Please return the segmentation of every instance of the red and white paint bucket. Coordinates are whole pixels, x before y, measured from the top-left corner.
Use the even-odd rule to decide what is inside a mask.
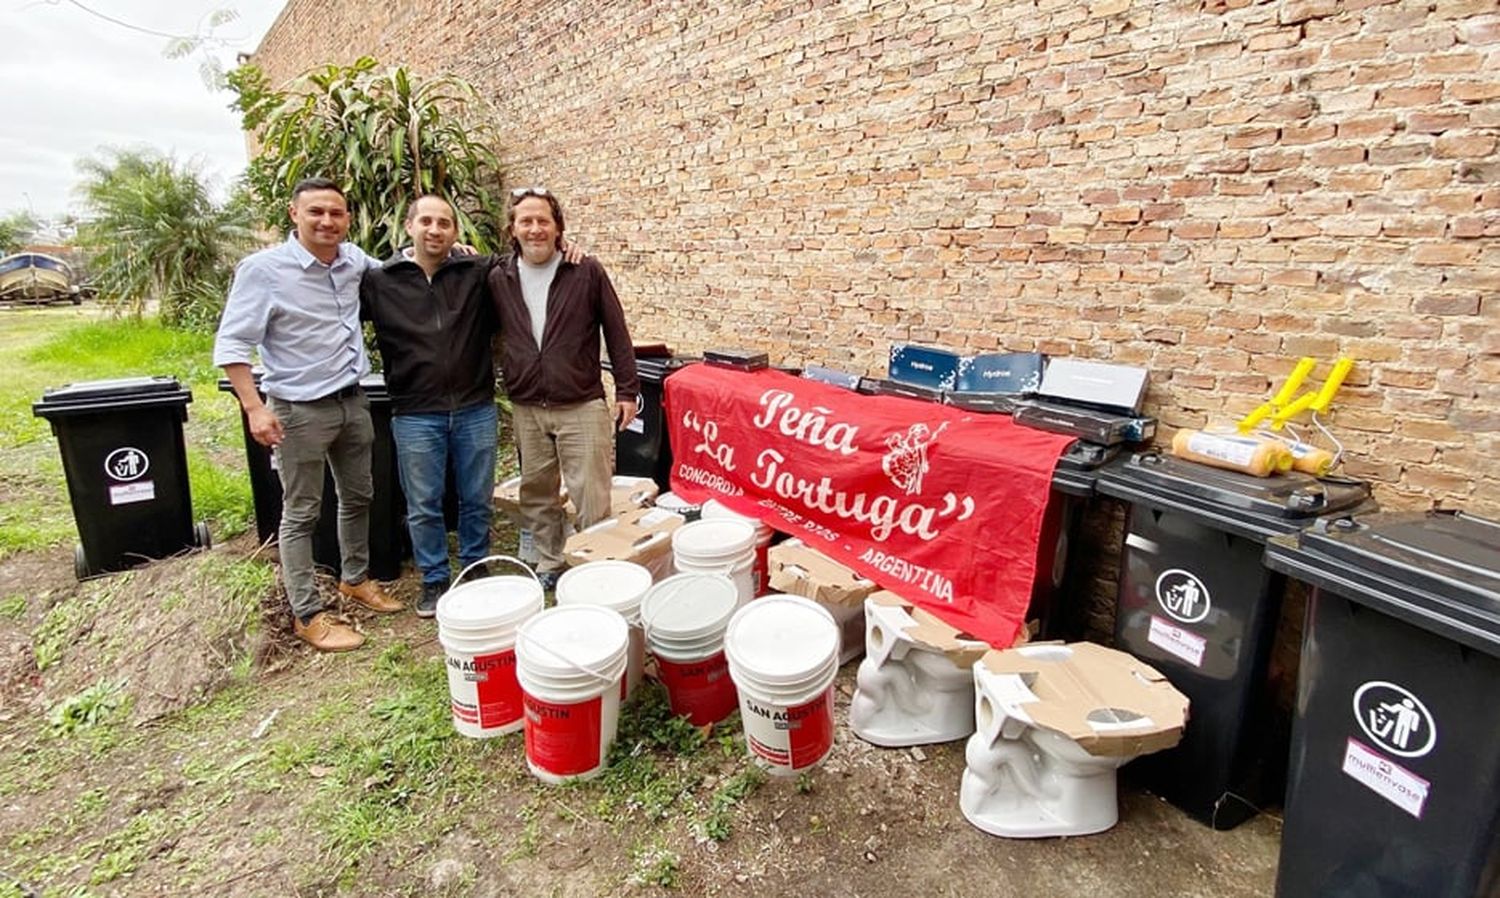
[[[464,577],[475,565],[463,569],[452,588],[439,599],[436,615],[439,641],[444,650],[454,728],[462,735],[483,738],[514,732],[522,727],[522,695],[516,673],[515,636],[520,625],[544,607],[544,588],[525,565],[511,556],[491,556],[483,561],[506,560],[526,570],[526,576],[506,575],[462,582]]]
[[[679,573],[714,573],[728,575],[736,586],[741,606],[747,603],[757,595],[754,574],[756,538],[755,525],[749,520],[737,515],[735,519],[703,519],[680,526],[672,534],[674,564]]]
[[[593,605],[610,608],[618,612],[630,626],[630,642],[623,697],[626,702],[633,696],[643,677],[645,642],[640,615],[641,601],[652,585],[652,573],[642,565],[622,560],[600,560],[586,563],[569,569],[558,580],[555,591],[558,606]]]
[[[740,709],[749,753],[776,775],[791,775],[820,764],[832,748],[834,729],[833,685],[839,662],[840,641],[838,628],[828,611],[807,598],[773,593],[739,609],[731,620],[724,639],[731,674],[740,695]]]
[[[641,614],[648,647],[656,659],[659,679],[666,688],[671,711],[699,727],[715,723],[732,714],[739,702],[723,647],[724,632],[739,603],[739,593],[733,582],[723,574],[684,573],[670,577],[653,586],[642,601]]]
[[[630,629],[624,618],[612,609],[591,605],[554,607],[533,616],[520,628],[516,640],[517,674],[523,691],[525,745],[528,768],[541,780],[553,784],[592,778],[604,770],[617,731],[622,679],[626,669]]]
[[[774,535],[774,529],[758,519],[743,515],[714,500],[707,500],[702,509],[702,518],[707,519],[720,519],[741,520],[751,523],[755,530],[755,556],[752,568],[752,580],[754,584],[754,596],[762,595],[769,591],[768,574],[768,550]]]

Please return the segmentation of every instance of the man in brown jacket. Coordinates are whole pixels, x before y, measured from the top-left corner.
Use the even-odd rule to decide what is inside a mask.
[[[602,265],[591,256],[574,265],[561,252],[564,217],[559,201],[544,188],[515,189],[508,219],[514,255],[490,273],[489,284],[500,328],[502,377],[514,408],[515,433],[521,458],[520,505],[539,554],[538,575],[550,590],[563,569],[564,518],[557,500],[561,476],[577,509],[580,529],[596,523],[609,515],[613,456],[613,429],[622,429],[635,419],[639,389],[634,355],[621,304]],[[601,379],[600,357],[601,330],[615,380],[615,403],[609,406]]]

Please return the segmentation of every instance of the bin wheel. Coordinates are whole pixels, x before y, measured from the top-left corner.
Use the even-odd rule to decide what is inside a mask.
[[[194,532],[196,545],[200,548],[204,549],[208,549],[212,547],[212,540],[210,531],[206,523],[201,521],[195,524]]]
[[[89,578],[89,571],[88,564],[84,550],[81,544],[75,544],[75,553],[74,557],[75,571],[75,578],[81,581]]]

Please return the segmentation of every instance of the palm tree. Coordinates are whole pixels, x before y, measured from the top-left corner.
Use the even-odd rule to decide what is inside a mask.
[[[83,179],[78,189],[90,210],[90,219],[79,228],[78,244],[93,251],[100,301],[114,304],[117,309],[140,318],[152,298],[159,300],[162,322],[174,326],[211,327],[217,320],[235,259],[255,242],[248,212],[241,204],[220,205],[214,201],[197,165],[178,163],[173,157],[149,150],[111,150],[78,163]]]

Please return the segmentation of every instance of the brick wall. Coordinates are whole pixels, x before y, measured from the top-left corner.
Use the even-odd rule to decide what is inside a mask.
[[[292,0],[254,58],[276,79],[365,53],[431,73],[451,70],[475,82],[495,102],[513,183],[544,183],[564,197],[571,227],[611,268],[639,340],[664,339],[685,352],[713,345],[756,345],[786,364],[817,362],[879,374],[890,342],[913,341],[980,350],[1038,350],[1148,366],[1151,410],[1171,428],[1227,422],[1251,410],[1302,355],[1358,359],[1331,421],[1350,451],[1347,472],[1374,480],[1386,506],[1455,506],[1500,513],[1500,181],[1500,15],[1495,0],[1290,0],[947,2],[587,2],[491,3]]]

